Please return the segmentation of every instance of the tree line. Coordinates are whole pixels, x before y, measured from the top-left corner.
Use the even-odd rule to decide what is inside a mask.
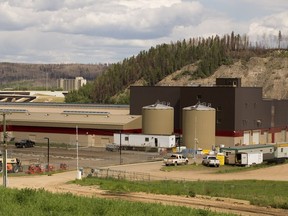
[[[188,72],[192,79],[204,78],[210,76],[219,66],[232,64],[234,58],[247,60],[252,56],[265,54],[272,48],[287,49],[288,43],[288,38],[283,36],[280,31],[278,37],[274,37],[271,44],[271,38],[269,38],[270,43],[266,42],[266,37],[263,37],[263,41],[251,43],[247,35],[240,35],[233,32],[220,37],[216,35],[206,38],[201,37],[186,39],[174,43],[157,45],[156,47],[152,47],[147,51],[142,51],[136,56],[130,58],[126,58],[121,62],[113,64],[103,73],[95,79],[95,81],[90,85],[82,87],[80,90],[71,92],[66,96],[65,102],[82,103],[129,103],[129,96],[128,94],[119,101],[115,101],[114,96],[123,93],[132,84],[141,79],[145,81],[145,85],[155,85],[161,80],[172,73],[180,69],[186,65],[193,64],[197,64],[197,70],[192,72]]]

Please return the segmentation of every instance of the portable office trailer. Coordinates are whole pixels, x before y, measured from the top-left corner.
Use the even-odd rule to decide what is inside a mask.
[[[230,164],[232,165],[237,163],[237,156],[238,154],[245,153],[262,153],[263,155],[263,161],[267,161],[273,159],[274,157],[274,153],[275,149],[273,148],[276,147],[272,144],[259,144],[255,145],[248,145],[242,146],[226,147],[220,148],[220,152],[223,152],[225,156],[225,164]],[[238,156],[238,157],[242,157],[240,156]]]
[[[249,166],[256,164],[261,164],[263,161],[263,153],[261,152],[255,153],[242,153],[244,152],[236,154],[236,165]]]
[[[275,145],[275,150],[274,154],[275,158],[288,158],[288,143],[278,143],[276,144]]]
[[[222,152],[224,153],[226,157],[228,157],[230,161],[229,164],[233,164],[232,160],[233,160],[232,158],[236,156],[229,156],[232,155],[236,155],[239,153],[262,153],[263,155],[263,161],[272,159],[274,158],[274,154],[275,148],[274,150],[275,145],[271,144],[257,144],[255,145],[250,145],[240,146],[228,147],[220,148],[220,152]]]
[[[141,147],[162,148],[172,148],[176,146],[176,136],[174,135],[157,135],[137,134],[126,134],[114,133],[114,144],[125,147]]]

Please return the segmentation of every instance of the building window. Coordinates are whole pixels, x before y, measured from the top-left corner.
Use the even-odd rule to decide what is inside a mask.
[[[255,121],[257,126],[258,127],[262,126],[262,121],[263,120],[259,119]]]
[[[125,137],[125,141],[129,141],[129,137]]]
[[[243,121],[242,119],[242,124],[243,126],[247,126],[248,124],[248,120],[244,119]]]
[[[281,148],[281,153],[283,153],[283,148]]]
[[[145,139],[145,142],[148,142],[149,140],[149,138],[147,136]]]

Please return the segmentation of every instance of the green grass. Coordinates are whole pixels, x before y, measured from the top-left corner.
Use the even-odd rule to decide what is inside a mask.
[[[194,182],[186,181],[135,181],[133,182],[124,180],[106,179],[102,179],[94,177],[86,178],[80,180],[76,180],[72,182],[74,183],[82,185],[99,185],[101,189],[102,189],[114,192],[143,192],[159,194],[176,195],[190,196],[192,197],[196,195],[206,195],[216,197],[221,197],[232,198],[250,201],[250,203],[255,205],[279,208],[288,209],[288,182],[280,181],[264,181],[252,180],[230,181],[192,181]]]
[[[0,187],[0,198],[1,202],[0,209],[0,215],[18,216],[21,215],[37,216],[41,215],[64,216],[83,216],[81,215],[90,216],[124,216],[128,215],[133,216],[144,216],[149,215],[153,216],[192,215],[222,216],[227,215],[233,215],[229,214],[219,213],[207,210],[199,209],[200,210],[185,207],[171,206],[153,203],[153,204],[137,202],[132,202],[120,200],[112,200],[97,198],[89,198],[80,196],[76,196],[69,193],[65,194],[54,194],[43,190],[25,189],[18,190],[16,189],[11,189]]]

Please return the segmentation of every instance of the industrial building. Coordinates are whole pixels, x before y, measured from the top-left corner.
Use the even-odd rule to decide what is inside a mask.
[[[87,80],[82,77],[77,77],[74,79],[57,79],[57,88],[60,88],[64,90],[62,91],[70,91],[77,90],[84,85],[86,85],[87,81]]]
[[[116,106],[72,104],[32,103],[0,103],[0,114],[2,114],[2,120],[5,117],[7,136],[7,141],[12,139],[16,141],[23,139],[29,139],[34,141],[37,143],[45,143],[45,137],[50,139],[50,142],[65,145],[76,145],[76,136],[78,137],[77,141],[80,146],[100,147],[104,147],[108,144],[113,142],[113,134],[117,132],[122,131],[129,133],[137,133],[141,132],[141,116],[129,115],[129,106]],[[1,126],[1,131],[3,131],[3,120]],[[1,133],[1,140],[3,140],[3,133]]]
[[[108,144],[114,142],[114,133],[129,134],[137,134],[145,140],[142,135],[153,138],[154,147],[159,147],[159,141],[162,136],[170,137],[175,135],[175,144],[178,144],[177,138],[181,138],[181,144],[190,149],[212,149],[218,146],[241,146],[245,145],[287,142],[288,112],[288,100],[268,100],[262,98],[262,87],[241,87],[241,79],[235,78],[217,78],[215,86],[130,86],[130,106],[83,104],[25,103],[12,103],[6,102],[0,103],[0,114],[5,115],[8,138],[23,139],[30,139],[36,142],[45,142],[44,137],[48,137],[52,143],[65,144],[75,144],[77,131],[79,145],[84,146],[104,147]],[[3,124],[1,124],[1,131],[3,131]],[[0,139],[3,140],[3,132]]]
[[[235,146],[241,145],[260,144],[283,142],[287,142],[288,112],[288,100],[284,100],[262,99],[262,87],[241,87],[241,78],[217,78],[215,86],[130,86],[130,115],[141,115],[142,108],[157,101],[164,101],[174,108],[174,133],[191,136],[188,141],[183,136],[184,144],[190,147],[194,145],[196,137],[192,135],[197,129],[199,135],[212,130],[210,128],[211,121],[201,120],[194,121],[192,117],[190,123],[190,130],[186,132],[186,117],[183,118],[186,112],[185,107],[189,107],[199,103],[215,109],[215,144],[211,139],[210,148],[214,145]],[[208,143],[202,143],[198,139],[198,148],[207,147]],[[206,128],[202,126],[200,131],[200,124],[206,124]]]

